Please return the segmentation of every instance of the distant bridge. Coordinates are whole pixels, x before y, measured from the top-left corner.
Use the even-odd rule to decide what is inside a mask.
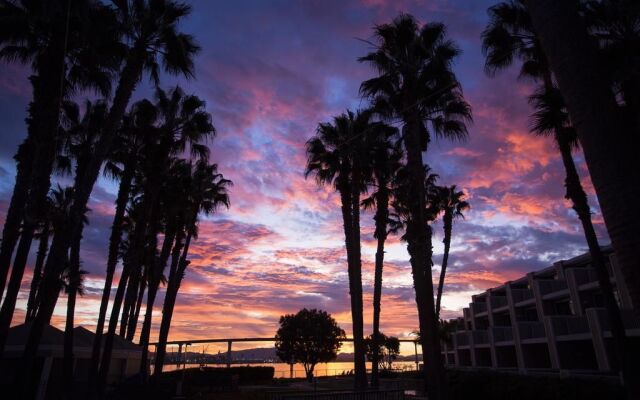
[[[232,348],[232,344],[235,342],[275,342],[275,337],[250,337],[246,338],[227,338],[205,339],[181,340],[171,341],[167,341],[167,345],[178,345],[178,356],[179,360],[182,352],[182,347],[185,346],[185,353],[187,346],[191,346],[196,344],[219,343],[227,343],[227,368],[231,368],[232,360],[231,354]],[[408,338],[398,339],[398,341],[406,343],[414,343],[414,348],[416,368],[417,368],[419,363],[417,350],[418,340],[415,338],[410,339]],[[344,342],[353,342],[354,338],[346,338],[341,341]],[[148,344],[157,347],[158,342]]]

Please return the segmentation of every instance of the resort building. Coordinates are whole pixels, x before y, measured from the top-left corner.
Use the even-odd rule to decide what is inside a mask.
[[[509,369],[525,373],[535,371],[550,371],[576,373],[608,373],[612,371],[613,349],[611,334],[600,287],[588,253],[565,261],[560,261],[545,269],[529,273],[523,277],[473,296],[468,308],[463,308],[463,316],[455,320],[455,329],[448,343],[443,343],[443,356],[447,365],[459,367]],[[640,345],[640,321],[632,315],[631,303],[611,247],[604,247],[610,278],[621,310],[629,345],[637,349]]]
[[[35,399],[49,399],[58,398],[61,391],[64,342],[64,332],[50,325],[46,325],[38,350],[36,373],[41,376],[39,387],[34,389]],[[3,393],[10,393],[10,386],[14,383],[16,368],[22,355],[29,335],[31,324],[28,323],[10,327],[7,342],[3,356],[0,360],[0,387]],[[107,384],[116,384],[138,373],[140,368],[141,355],[142,351],[141,347],[115,335],[112,357],[107,378]],[[74,330],[74,345],[73,349],[74,357],[74,391],[86,390],[93,342],[95,334],[83,327],[77,326]],[[81,392],[77,392],[75,398],[82,398]]]

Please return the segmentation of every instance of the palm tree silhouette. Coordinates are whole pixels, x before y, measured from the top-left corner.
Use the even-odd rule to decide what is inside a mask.
[[[563,97],[555,84],[549,64],[534,30],[529,14],[522,1],[514,0],[497,4],[489,9],[490,21],[483,34],[483,50],[486,55],[486,71],[492,74],[511,65],[516,58],[522,62],[520,74],[538,81],[541,85],[530,98],[530,103],[534,108],[531,130],[537,135],[551,136],[560,152],[566,175],[565,179],[566,199],[570,200],[581,223],[591,256],[593,266],[596,272],[610,321],[620,367],[624,368],[628,363],[622,362],[626,357],[625,344],[625,331],[620,312],[605,263],[605,258],[600,247],[591,218],[591,210],[572,156],[572,150],[578,148],[577,134],[566,109]]]
[[[436,188],[435,201],[438,205],[438,209],[442,212],[442,216],[444,235],[443,241],[444,247],[444,251],[436,298],[436,318],[440,321],[440,308],[445,278],[449,255],[452,233],[453,221],[457,218],[464,218],[463,212],[470,208],[469,203],[463,199],[465,196],[464,192],[458,191],[455,185],[449,187],[445,186]]]
[[[425,365],[425,385],[430,398],[438,399],[445,396],[444,372],[440,358],[440,350],[434,304],[430,255],[431,249],[427,245],[430,234],[425,215],[425,174],[421,153],[427,150],[431,135],[454,139],[464,139],[467,134],[465,123],[471,119],[470,106],[464,101],[459,83],[451,69],[451,65],[459,51],[453,42],[447,38],[444,24],[430,23],[420,26],[412,16],[403,14],[388,24],[375,26],[375,50],[358,61],[370,63],[379,75],[362,83],[360,90],[363,95],[370,98],[376,111],[388,119],[401,121],[403,142],[406,152],[411,194],[408,198],[411,216],[406,235],[413,244],[409,246],[414,284],[425,358],[431,361]]]
[[[372,111],[366,110],[355,113],[348,111],[334,118],[332,123],[319,123],[316,134],[306,145],[308,160],[304,176],[315,175],[318,185],[333,185],[340,194],[346,246],[353,329],[355,378],[354,383],[356,389],[366,388],[367,383],[366,378],[365,353],[363,326],[363,312],[360,234],[360,194],[366,187],[367,175],[366,171],[369,154],[365,144],[366,138],[378,127],[372,123]]]
[[[374,388],[379,386],[378,370],[381,338],[379,336],[382,288],[382,278],[384,262],[384,252],[385,244],[389,231],[390,218],[389,211],[389,205],[394,189],[395,174],[402,166],[401,160],[403,156],[399,143],[392,140],[392,136],[397,135],[397,129],[388,125],[380,123],[377,129],[370,135],[367,146],[371,148],[370,166],[368,167],[372,172],[373,180],[370,184],[373,188],[373,192],[369,197],[362,200],[361,204],[366,209],[375,209],[374,219],[375,223],[374,237],[377,241],[375,261],[373,305],[373,314],[371,350],[372,367],[371,384]]]
[[[218,172],[216,164],[208,164],[202,160],[194,165],[188,164],[188,176],[183,176],[179,174],[170,178],[178,184],[170,187],[179,188],[175,201],[172,205],[177,210],[181,208],[182,212],[173,214],[178,216],[173,222],[176,231],[175,242],[172,252],[174,256],[170,267],[167,289],[164,302],[157,349],[155,359],[154,376],[159,376],[162,372],[170,326],[179,289],[189,262],[187,258],[191,240],[197,238],[198,229],[198,215],[202,213],[209,215],[215,213],[222,206],[228,208],[230,203],[228,190],[233,183]]]
[[[30,78],[33,90],[33,98],[28,108],[27,137],[16,156],[20,162],[12,199],[3,230],[3,238],[0,250],[0,293],[4,288],[13,251],[19,238],[9,284],[0,316],[0,354],[4,348],[6,333],[12,318],[20,285],[29,254],[34,234],[43,217],[50,185],[50,177],[54,167],[61,133],[59,126],[60,109],[66,96],[76,90],[96,89],[103,95],[108,95],[111,73],[116,66],[113,45],[117,40],[114,30],[109,28],[111,11],[101,3],[93,1],[79,1],[72,8],[68,2],[22,1],[18,2],[1,2],[0,7],[0,59],[30,65],[34,74]],[[90,30],[88,21],[96,20]]]

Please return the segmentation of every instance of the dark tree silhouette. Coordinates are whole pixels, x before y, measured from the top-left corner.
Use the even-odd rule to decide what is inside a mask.
[[[375,343],[374,335],[368,336],[365,340],[367,351],[367,358],[371,363],[376,362],[385,370],[391,370],[394,362],[400,353],[400,343],[397,337],[387,336],[380,332],[378,334],[378,342]],[[379,355],[375,354],[379,351]]]
[[[308,381],[312,381],[315,364],[329,362],[335,360],[345,338],[345,333],[327,312],[314,309],[309,310],[305,308],[301,310],[296,314],[288,314],[281,317],[279,322],[280,326],[276,334],[275,340],[276,354],[285,363],[299,362],[303,364]]]

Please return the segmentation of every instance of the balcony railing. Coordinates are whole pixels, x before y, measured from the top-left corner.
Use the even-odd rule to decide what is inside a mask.
[[[594,268],[573,268],[571,270],[574,275],[576,283],[579,285],[587,284],[588,283],[597,282],[597,275]]]
[[[487,304],[484,302],[473,302],[472,305],[474,312],[475,313],[487,312]]]
[[[469,334],[466,332],[457,332],[455,335],[456,345],[459,346],[468,346],[469,344]]]
[[[539,322],[518,322],[518,328],[521,339],[529,339],[545,337],[545,331],[543,323]]]
[[[493,339],[494,342],[502,342],[509,341],[513,340],[513,331],[511,327],[492,327],[492,331]]]
[[[537,280],[540,290],[540,294],[544,295],[561,291],[562,290],[566,290],[568,287],[566,281],[563,280],[548,279],[544,280]]]
[[[475,345],[481,344],[485,344],[489,343],[488,331],[484,330],[474,330],[476,331],[472,331],[472,335],[473,339]]]
[[[514,303],[517,303],[528,300],[533,298],[533,294],[531,289],[525,288],[527,289],[513,289],[511,290]]]
[[[581,316],[553,316],[549,317],[554,334],[558,336],[577,334],[585,333],[589,332],[589,327],[588,322],[586,318]]]
[[[507,305],[507,298],[504,296],[491,296],[490,301],[491,301],[491,305],[493,309],[502,307]]]
[[[620,309],[621,315],[625,329],[640,329],[640,319],[637,318],[634,313],[632,309]],[[597,312],[600,324],[603,330],[608,331],[611,329],[610,325],[610,321],[607,314],[606,310],[603,308],[598,308]]]

